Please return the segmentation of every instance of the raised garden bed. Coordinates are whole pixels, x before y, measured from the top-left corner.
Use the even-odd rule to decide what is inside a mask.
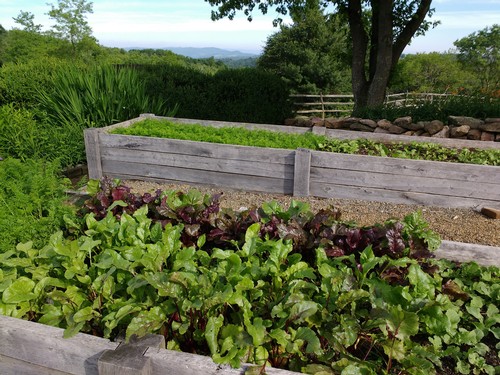
[[[290,150],[216,144],[180,140],[110,134],[111,129],[128,126],[146,118],[162,118],[149,115],[143,115],[138,118],[101,129],[86,129],[85,136],[87,158],[90,178],[99,178],[105,175],[117,178],[151,180],[165,182],[203,184],[262,192],[333,198],[357,199],[450,207],[500,207],[500,168],[493,166],[464,164],[340,154],[302,149]],[[305,133],[311,131],[335,137],[336,131],[268,125],[243,124],[168,118],[170,121],[220,127],[227,126],[240,126],[252,129],[263,129],[293,133]]]
[[[106,339],[80,333],[70,338],[63,338],[63,329],[23,320],[0,315],[0,375],[64,375],[68,374],[81,375],[109,375],[113,374],[128,375],[157,375],[164,374],[187,375],[203,375],[207,374],[234,375],[244,374],[250,365],[244,365],[240,368],[234,369],[227,365],[219,365],[214,363],[211,358],[198,355],[169,350],[165,349],[164,337],[160,335],[149,335],[129,343],[112,342]],[[267,368],[266,373],[270,375],[291,375],[299,373],[279,369]]]

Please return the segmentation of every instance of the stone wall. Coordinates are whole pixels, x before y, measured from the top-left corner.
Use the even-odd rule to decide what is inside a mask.
[[[298,116],[298,117],[286,120],[284,125],[305,127],[320,126],[332,129],[337,129],[368,132],[393,134],[402,135],[463,139],[500,142],[500,118],[489,118],[482,120],[470,117],[458,116],[449,116],[446,124],[439,120],[414,122],[410,116],[398,118],[391,122],[384,119],[377,121],[352,117],[346,118],[326,118],[326,119]]]

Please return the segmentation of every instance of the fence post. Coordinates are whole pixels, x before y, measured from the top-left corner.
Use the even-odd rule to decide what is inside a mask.
[[[320,93],[321,106],[322,114],[322,120],[325,120],[325,107],[323,95],[324,94]]]
[[[293,196],[302,197],[309,196],[310,175],[311,157],[311,150],[299,148],[295,152],[294,179]]]
[[[102,169],[101,158],[99,138],[99,129],[95,128],[89,128],[84,130],[84,136],[86,155],[88,170],[88,174],[90,179],[99,179],[103,176]]]
[[[114,350],[105,350],[98,360],[98,369],[99,375],[151,375],[152,371],[151,358],[145,357],[144,354],[149,347],[160,348],[165,349],[165,341],[163,335],[154,335],[150,334],[140,338],[132,336],[129,343],[122,343]]]

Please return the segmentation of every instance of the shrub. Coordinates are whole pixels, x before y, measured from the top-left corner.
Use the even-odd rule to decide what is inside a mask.
[[[38,104],[37,91],[42,90],[48,92],[52,92],[53,88],[53,79],[57,71],[66,69],[68,63],[63,62],[54,58],[44,58],[22,63],[7,63],[0,67],[0,104],[4,104],[13,103],[19,106],[34,107]]]
[[[147,83],[147,91],[149,95],[159,95],[161,99],[178,104],[177,117],[226,121],[238,121],[258,123],[283,123],[284,119],[291,116],[291,105],[289,101],[289,91],[285,84],[275,75],[256,68],[234,69],[221,69],[214,74],[203,72],[196,68],[192,67],[165,65],[142,65],[137,67],[139,73]]]
[[[65,191],[69,182],[59,176],[60,165],[56,162],[36,161],[32,159],[22,162],[16,159],[8,158],[0,162],[0,254],[13,249],[20,242],[32,241],[39,246],[43,246],[54,232],[62,228],[64,222],[63,215],[72,213],[73,209],[64,203],[66,196]]]
[[[64,127],[54,127],[42,113],[38,113],[34,110],[20,109],[15,108],[14,104],[0,106],[0,156],[5,157],[17,158],[23,161],[32,158],[38,158],[50,161],[58,160],[61,166],[64,167],[71,165],[75,165],[85,160],[85,152],[83,136],[83,131],[81,128],[72,126]]]

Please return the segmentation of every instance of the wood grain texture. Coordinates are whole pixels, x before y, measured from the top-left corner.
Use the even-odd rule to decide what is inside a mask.
[[[99,129],[94,128],[84,129],[84,138],[89,178],[92,179],[100,179],[102,176],[101,159],[100,148],[99,133]]]
[[[293,179],[288,179],[264,177],[202,170],[151,165],[144,164],[139,166],[133,163],[117,161],[109,161],[103,160],[103,167],[104,173],[115,178],[138,179],[149,179],[171,181],[178,183],[201,183],[207,185],[232,188],[237,189],[244,190],[286,194],[293,194]]]
[[[100,357],[98,361],[98,367],[99,375],[151,375],[152,371],[151,362],[150,358],[143,356],[148,347],[154,348],[165,349],[165,341],[163,335],[156,335],[150,334],[140,338],[132,337],[128,343],[123,342],[114,350],[106,350]]]
[[[310,183],[311,161],[311,150],[305,149],[297,149],[295,153],[294,179],[293,195],[299,197],[306,197],[310,195],[309,187]]]
[[[329,183],[318,183],[311,180],[310,189],[311,195],[326,198],[349,199],[384,202],[427,206],[448,207],[452,208],[467,207],[479,207],[485,204],[492,205],[498,202],[488,201],[480,199],[458,197],[430,194],[426,194],[415,192],[393,191],[395,190],[365,187],[355,187],[343,185],[336,185]]]
[[[281,163],[276,159],[263,162],[199,156],[194,154],[193,155],[146,151],[140,150],[130,150],[118,148],[104,148],[101,154],[104,161],[126,162],[137,164],[137,169],[142,165],[158,165],[170,167],[193,169],[208,171],[232,173],[245,175],[289,179],[293,179],[294,173],[293,165],[287,163],[287,158],[281,158]]]
[[[500,247],[487,246],[476,244],[472,244],[448,241],[443,240],[440,247],[435,252],[436,257],[463,262],[473,261],[484,266],[500,266]]]
[[[105,339],[83,334],[79,334],[64,340],[62,329],[0,315],[0,355],[30,364],[51,369],[70,374],[76,374],[87,375],[98,374],[97,365],[97,360],[104,350],[113,350],[119,345]]]

